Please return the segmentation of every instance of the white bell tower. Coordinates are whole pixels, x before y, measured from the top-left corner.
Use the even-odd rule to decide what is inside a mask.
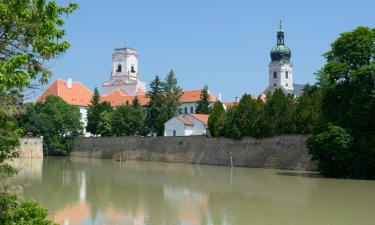
[[[112,69],[110,79],[102,84],[102,88],[105,95],[119,89],[123,91],[128,95],[133,96],[139,94],[144,94],[146,90],[146,86],[145,83],[140,81],[139,79],[138,60],[138,56],[135,49],[126,47],[127,48],[119,48],[115,49],[112,55]]]
[[[277,88],[281,88],[287,91],[293,92],[294,88],[293,79],[293,66],[290,60],[291,56],[291,52],[289,48],[285,45],[284,40],[284,33],[282,29],[281,22],[280,20],[280,27],[277,33],[277,45],[273,47],[270,54],[271,58],[271,61],[269,65],[269,85],[265,92],[271,91],[271,92]]]
[[[138,76],[138,58],[137,60],[138,55],[136,54],[136,50],[131,48],[121,48],[119,49],[115,49],[115,50],[112,56],[113,63],[112,76],[128,76],[130,80],[131,79],[135,80]]]

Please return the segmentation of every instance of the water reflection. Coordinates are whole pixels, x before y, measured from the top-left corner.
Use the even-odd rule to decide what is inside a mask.
[[[48,208],[52,219],[61,224],[77,225],[84,224],[150,224],[154,225],[165,224],[195,225],[288,224],[329,224],[333,225],[360,224],[373,224],[375,217],[373,210],[375,206],[375,182],[369,181],[340,180],[313,178],[298,176],[285,176],[285,171],[207,166],[138,162],[118,162],[110,160],[100,160],[72,158],[48,158],[36,163],[23,163],[24,173],[15,178],[15,182],[29,183],[24,190],[25,197],[39,201]]]

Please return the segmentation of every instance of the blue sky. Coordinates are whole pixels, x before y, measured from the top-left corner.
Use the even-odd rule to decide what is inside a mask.
[[[360,25],[375,27],[375,0],[322,0],[306,1],[286,0],[282,1],[266,0],[234,0],[230,1],[218,0],[205,1],[201,0],[178,1],[174,0],[108,0],[104,1],[94,0],[75,0],[81,8],[67,18],[65,27],[67,34],[66,38],[72,45],[67,54],[55,61],[51,66],[54,75],[50,80],[72,78],[83,83],[92,89],[108,79],[111,71],[111,55],[114,48],[124,47],[127,39],[128,46],[138,49],[141,79],[148,84],[156,74],[164,78],[170,69],[174,70],[181,86],[185,89],[199,89],[206,83],[213,94],[221,92],[224,100],[229,101],[246,93],[258,95],[268,86],[268,65],[270,61],[269,51],[276,43],[276,32],[281,18],[285,34],[285,43],[291,49],[295,83],[313,83],[315,79],[314,74],[325,63],[322,54],[329,49],[329,45],[344,31],[349,31]],[[57,0],[61,4],[68,4],[68,0]]]

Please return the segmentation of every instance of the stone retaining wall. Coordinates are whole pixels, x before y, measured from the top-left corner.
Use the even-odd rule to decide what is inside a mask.
[[[71,155],[73,157],[101,158],[110,159],[153,161],[159,161],[179,163],[190,163],[214,165],[226,166],[230,166],[232,161],[234,166],[246,167],[269,168],[315,171],[316,165],[311,162],[305,143],[307,136],[297,135],[283,135],[275,137],[262,139],[246,138],[240,141],[222,138],[209,138],[200,136],[192,137],[162,137],[152,138],[130,137],[100,137],[92,138],[79,137],[74,140]]]
[[[19,158],[43,158],[43,138],[20,138],[20,145],[18,148],[19,154]]]

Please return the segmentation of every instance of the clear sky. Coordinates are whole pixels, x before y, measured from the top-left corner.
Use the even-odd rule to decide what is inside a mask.
[[[54,73],[51,82],[58,78],[63,79],[72,78],[83,83],[92,90],[110,77],[113,48],[125,47],[125,39],[128,46],[138,49],[141,80],[149,83],[156,74],[164,78],[170,69],[174,70],[182,89],[199,89],[206,83],[213,94],[221,92],[224,100],[231,101],[245,93],[259,95],[268,86],[268,65],[270,61],[269,52],[276,43],[276,32],[281,18],[285,35],[285,43],[291,49],[295,83],[314,83],[314,74],[325,63],[322,54],[329,49],[329,45],[344,31],[349,31],[360,25],[375,27],[375,0],[311,0],[307,1],[287,0],[280,1],[268,0],[205,0],[147,0],[75,0],[81,8],[66,19],[67,38],[72,45],[67,54],[55,61],[51,68]],[[68,4],[69,0],[57,0],[61,4]]]

